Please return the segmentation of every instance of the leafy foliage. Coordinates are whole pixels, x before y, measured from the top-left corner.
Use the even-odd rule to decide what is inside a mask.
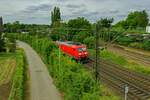
[[[0,17],[0,33],[4,32],[3,31],[3,19],[4,18]]]
[[[150,50],[150,41],[148,39],[147,40],[143,40],[141,41],[141,39],[140,38],[133,38],[134,37],[120,36],[116,41],[118,44],[125,45],[125,46],[130,46],[130,47],[139,48],[139,49]],[[137,39],[140,39],[140,40]],[[140,41],[140,42],[139,41]]]
[[[128,16],[126,20],[128,24],[128,26],[137,27],[146,27],[148,23],[148,21],[149,21],[147,12],[144,10],[143,11],[139,11],[131,12]]]
[[[60,90],[64,92],[64,96],[65,100],[87,100],[87,98],[89,98],[93,100],[98,100],[100,98],[99,84],[95,82],[94,78],[92,77],[91,73],[87,72],[81,65],[79,65],[73,61],[72,61],[68,58],[61,55],[61,65],[60,67],[58,62],[59,58],[59,51],[55,50],[55,52],[51,54],[50,59],[50,66],[48,68],[51,74],[54,78],[56,83]]]
[[[120,36],[117,40],[118,43],[122,45],[129,45],[130,43],[135,41],[132,37]]]
[[[83,40],[83,43],[87,45],[89,49],[90,48],[94,48],[95,46],[95,37],[91,36],[92,37],[88,37]]]
[[[145,50],[150,50],[150,40],[146,40],[142,43],[144,44],[142,45]]]
[[[51,21],[52,25],[51,25],[52,27],[55,23],[56,22],[60,22],[61,20],[61,15],[59,7],[54,7],[54,9],[51,13]]]
[[[69,39],[72,40],[73,39],[75,35],[79,35],[77,34],[81,32],[84,33],[89,33],[85,35],[89,36],[88,35],[90,32],[91,34],[91,25],[89,21],[83,17],[77,17],[79,18],[69,20],[67,26],[68,24],[68,28],[71,30],[68,30],[69,32],[68,36],[69,34]]]
[[[4,38],[3,39],[1,32],[0,35],[0,52],[4,50],[5,45]]]
[[[116,27],[121,27],[125,29],[135,29],[139,27],[146,27],[147,26],[149,21],[147,12],[144,10],[142,11],[136,11],[129,13],[126,19],[126,20],[118,22],[115,26]]]
[[[4,24],[4,30],[5,28],[4,32],[13,33],[17,33],[15,32],[27,34],[29,33],[33,35],[37,35],[36,34],[43,36],[43,35],[47,35],[48,32],[49,34],[49,29],[47,29],[51,26],[49,25],[44,25],[30,24],[23,24],[18,21],[12,23],[8,23]]]
[[[102,27],[105,28],[110,28],[113,21],[113,18],[102,18],[98,21],[97,22],[98,26],[102,28]]]

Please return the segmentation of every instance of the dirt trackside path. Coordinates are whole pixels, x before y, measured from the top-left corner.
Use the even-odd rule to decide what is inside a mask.
[[[35,51],[27,44],[23,42],[17,41],[18,45],[25,50],[26,55],[29,66],[30,75],[31,79],[30,77],[31,88],[30,90],[31,100],[61,100],[61,97],[58,91],[54,85],[53,84],[52,78],[50,76],[45,65],[42,61],[41,59]]]

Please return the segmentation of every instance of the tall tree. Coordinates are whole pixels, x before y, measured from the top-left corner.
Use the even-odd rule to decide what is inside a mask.
[[[97,20],[97,24],[101,27],[106,28],[110,28],[113,21],[113,18],[101,18],[98,22]]]
[[[68,23],[68,29],[69,27],[68,33],[68,37],[71,41],[74,37],[76,40],[80,39],[78,40],[82,40],[87,36],[92,35],[90,34],[91,32],[91,28],[92,30],[91,24],[88,20],[83,17],[77,17],[79,18],[69,20]]]
[[[3,32],[2,34],[3,30],[3,20],[1,16],[0,19],[0,50],[1,52],[4,48],[5,42],[4,44]]]
[[[1,16],[0,18],[0,33],[4,32],[3,31],[3,20]]]
[[[130,28],[134,29],[138,27],[146,27],[148,24],[149,20],[148,16],[149,17],[146,11],[144,10],[142,11],[136,11],[129,13],[125,21],[121,21],[119,22],[114,26],[119,27],[121,26],[123,28]]]
[[[98,22],[97,20],[96,27],[96,32],[97,30],[99,35],[97,35],[101,37],[101,39],[103,39],[105,41],[110,41],[112,37],[113,34],[110,32],[110,27],[112,26],[113,18],[101,18]],[[99,31],[100,31],[100,32],[99,33]]]
[[[52,25],[51,23],[52,27],[55,23],[60,23],[61,19],[61,17],[60,8],[58,7],[54,7],[54,9],[51,13],[51,21]]]

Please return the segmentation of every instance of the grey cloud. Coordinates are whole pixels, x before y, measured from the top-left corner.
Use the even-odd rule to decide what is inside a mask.
[[[53,7],[56,6],[60,7],[62,18],[62,19],[66,21],[72,18],[75,18],[79,16],[82,17],[82,16],[93,22],[94,22],[102,17],[114,17],[115,21],[118,21],[124,19],[128,14],[130,12],[134,10],[146,10],[150,15],[150,4],[148,0],[104,0],[13,0],[13,2],[9,2],[9,0],[2,0],[0,4],[0,8],[1,16],[4,16],[5,21],[9,21],[11,22],[15,20],[18,20],[27,23],[45,23],[49,24],[50,20],[50,11],[52,11]],[[7,4],[8,4],[8,6],[4,6]]]
[[[78,9],[82,7],[86,7],[85,6],[84,4],[79,5],[67,4],[66,7],[70,8],[74,8],[74,9],[78,8]]]
[[[107,12],[114,14],[120,13],[119,12],[119,10],[111,10]]]
[[[50,10],[52,7],[52,5],[48,4],[41,4],[37,6],[30,6],[28,7],[24,10],[21,12],[28,13],[32,13],[40,11],[45,11],[46,12],[50,11]]]
[[[128,15],[124,14],[119,14],[121,15],[118,15],[116,16],[120,18],[124,18]]]

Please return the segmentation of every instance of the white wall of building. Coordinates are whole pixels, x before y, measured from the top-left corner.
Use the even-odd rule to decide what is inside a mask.
[[[150,33],[150,26],[147,26],[146,28],[146,32],[149,33]]]

